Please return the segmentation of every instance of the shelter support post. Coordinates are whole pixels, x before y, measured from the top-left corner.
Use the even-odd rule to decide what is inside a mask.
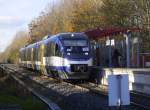
[[[141,66],[140,65],[140,33],[138,31],[137,36],[137,67]]]
[[[109,67],[112,67],[112,55],[111,52],[112,54],[111,43],[111,38],[109,36]]]
[[[124,35],[126,39],[126,64],[127,68],[130,68],[130,47],[131,43],[130,45],[131,32],[127,32],[129,33],[125,33]]]

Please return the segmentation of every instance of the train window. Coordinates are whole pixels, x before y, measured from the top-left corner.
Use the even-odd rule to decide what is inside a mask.
[[[24,52],[23,50],[20,54],[21,56],[21,60],[24,61]]]
[[[29,57],[28,61],[31,61],[31,51],[32,51],[30,47],[28,50],[28,59]]]
[[[23,57],[24,61],[26,61],[26,52],[24,50]]]
[[[51,50],[52,43],[48,43],[45,47],[45,56],[48,57],[52,55],[52,52],[50,52],[54,50]]]
[[[23,60],[22,53],[22,51],[20,51],[19,54],[20,59]]]
[[[87,46],[88,44],[87,40],[63,40],[64,47],[65,46]]]
[[[20,57],[22,61],[24,60],[23,55],[24,51],[21,51],[20,53]]]
[[[42,56],[43,58],[43,44],[41,44],[39,48],[39,59],[40,61]]]
[[[37,61],[37,48],[35,46],[35,61]]]
[[[41,50],[39,45],[37,49],[38,53],[38,61],[42,60],[41,59]]]
[[[34,61],[34,50],[35,49],[31,48],[31,60]]]
[[[44,45],[44,55],[46,58],[48,54],[47,49],[47,45]]]
[[[23,57],[24,57],[24,61],[26,61],[26,50],[24,50]]]
[[[51,53],[50,49],[51,43],[48,43],[46,47],[47,55],[47,57],[51,56],[50,53]]]
[[[28,61],[28,49],[26,49],[26,61]]]
[[[35,60],[38,61],[38,47],[36,47],[35,50],[35,58],[36,56]]]
[[[29,61],[31,61],[31,49],[29,47]]]
[[[31,50],[27,49],[27,61],[30,61],[30,51]]]
[[[51,43],[48,43],[47,48],[47,56],[54,56],[55,54],[55,44],[53,42],[49,42]]]
[[[48,43],[46,47],[47,55],[48,58],[50,55],[50,43]]]
[[[51,56],[55,56],[55,43],[52,42],[51,45]]]
[[[55,43],[51,42],[49,42],[46,46],[46,50],[45,48],[46,52],[45,54],[47,57],[51,56],[55,56],[56,52],[55,54],[55,50],[56,46]]]
[[[29,57],[28,59],[28,48],[26,51],[26,59],[28,62]]]
[[[56,44],[55,49],[55,56],[61,56],[60,47],[60,46]]]
[[[32,48],[33,52],[32,50],[33,57],[33,61],[36,61],[36,49],[34,48]]]
[[[30,49],[28,49],[28,61],[30,61]]]
[[[55,56],[58,56],[59,54],[59,48],[57,44],[56,43],[55,50]]]
[[[43,45],[44,47],[43,48],[45,58],[47,55],[47,45]]]
[[[25,61],[27,61],[27,49],[25,49],[25,54],[24,55],[25,57]]]

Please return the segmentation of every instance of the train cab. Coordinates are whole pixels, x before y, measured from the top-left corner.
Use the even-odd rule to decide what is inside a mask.
[[[90,67],[92,66],[93,60],[91,51],[90,44],[89,40],[87,36],[81,33],[62,33],[64,34],[59,34],[50,38],[46,41],[45,40],[47,56],[49,56],[45,58],[46,60],[46,64],[48,64],[47,68],[48,68],[53,71],[58,71],[58,75],[62,78],[72,78],[76,79],[81,78],[88,78],[89,76]],[[50,71],[48,69],[46,70]]]

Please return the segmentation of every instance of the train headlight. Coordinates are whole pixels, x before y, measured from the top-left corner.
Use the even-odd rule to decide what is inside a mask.
[[[67,55],[70,55],[70,53],[67,53]]]
[[[88,52],[85,52],[85,55],[88,55]]]

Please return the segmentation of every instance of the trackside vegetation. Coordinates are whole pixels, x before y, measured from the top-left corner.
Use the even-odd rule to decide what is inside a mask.
[[[14,82],[10,79],[8,77],[8,79],[1,81],[0,79],[0,106],[3,107],[8,107],[8,106],[10,107],[15,106],[21,109],[22,110],[34,110],[36,107],[36,110],[45,110],[46,108],[46,107],[42,102],[31,95],[32,94],[27,92],[29,91],[25,91],[23,90],[25,89],[16,87],[17,85],[15,86]]]
[[[57,3],[49,4],[46,6],[45,10],[41,10],[41,12],[39,16],[31,21],[28,26],[29,31],[25,32],[17,32],[14,41],[8,47],[5,51],[5,52],[1,54],[1,60],[16,63],[18,62],[18,52],[19,48],[26,44],[32,43],[41,40],[44,36],[48,34],[51,35],[58,33],[65,32],[82,32],[91,29],[99,27],[123,27],[121,28],[128,27],[138,27],[142,29],[141,36],[140,34],[141,43],[140,41],[141,51],[144,52],[149,52],[150,44],[150,17],[149,13],[150,7],[150,1],[148,0],[58,0],[58,2]]]

